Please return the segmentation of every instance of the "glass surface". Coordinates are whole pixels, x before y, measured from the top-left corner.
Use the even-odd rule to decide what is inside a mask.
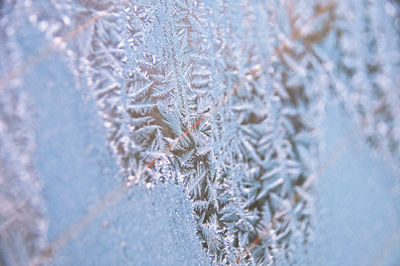
[[[400,261],[400,109],[400,9],[398,1],[359,0],[267,1],[205,0],[201,1],[123,0],[60,0],[56,1],[0,0],[0,265],[190,265],[228,264],[251,265],[398,265]]]

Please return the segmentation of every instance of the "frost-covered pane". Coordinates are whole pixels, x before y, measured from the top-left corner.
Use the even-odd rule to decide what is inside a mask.
[[[181,187],[190,202],[197,239],[213,262],[224,264],[282,264],[295,262],[295,255],[302,249],[306,255],[313,233],[313,224],[318,222],[315,215],[315,182],[321,173],[322,129],[327,105],[333,99],[341,104],[354,121],[367,143],[399,167],[400,132],[399,53],[398,3],[390,1],[359,0],[343,1],[304,0],[296,1],[179,0],[97,1],[86,0],[22,1],[4,1],[2,5],[2,58],[3,76],[0,93],[8,97],[17,97],[23,106],[30,106],[29,94],[34,96],[34,104],[41,105],[43,89],[22,89],[18,81],[52,54],[62,55],[68,64],[76,86],[89,107],[93,103],[108,140],[94,144],[108,148],[117,162],[118,178],[125,192],[134,185],[147,187],[151,191],[165,184],[174,183]],[[17,110],[6,111],[19,118],[3,122],[5,128],[24,127],[32,144],[18,141],[14,144],[5,133],[2,154],[35,144],[31,114]],[[23,37],[27,23],[41,34],[43,49],[38,52],[28,45]],[[34,166],[21,159],[18,163],[28,163],[31,182],[37,182]],[[50,90],[63,87],[55,76],[53,83],[44,87]],[[18,57],[17,53],[32,48],[32,56]],[[30,158],[35,151],[26,148],[29,154],[16,154],[17,158]],[[54,250],[47,248],[39,257],[52,257]],[[64,130],[71,135],[70,139],[83,133]],[[43,216],[41,207],[37,207],[39,221]],[[4,179],[11,183],[12,175],[6,174]],[[67,122],[72,116],[58,116]],[[24,168],[7,163],[14,170]],[[62,92],[69,97],[74,99],[71,92]],[[24,179],[25,172],[14,175]],[[45,238],[46,232],[43,228],[40,236]],[[40,185],[34,192],[40,196]],[[79,146],[78,153],[83,150],[84,143]],[[35,107],[39,113],[46,109]]]

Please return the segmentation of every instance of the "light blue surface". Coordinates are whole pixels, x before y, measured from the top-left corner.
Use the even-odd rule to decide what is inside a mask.
[[[359,132],[353,132],[355,125],[336,107],[328,109],[324,138],[326,145],[320,177],[315,187],[317,215],[315,219],[314,240],[307,254],[300,254],[299,264],[324,265],[400,265],[400,259],[400,222],[398,177],[383,159],[372,157],[370,149],[363,144]],[[84,102],[81,93],[76,89],[73,77],[59,54],[53,53],[23,75],[27,91],[32,95],[37,114],[37,169],[43,180],[49,223],[49,242],[56,241],[60,236],[84,217],[92,206],[120,184],[116,162],[107,149],[104,130],[96,112],[96,107],[93,101]],[[189,203],[180,188],[170,184],[164,187],[160,185],[152,190],[140,186],[135,187],[117,203],[106,210],[70,239],[55,256],[55,265],[193,265],[210,263],[197,240]],[[30,41],[25,43],[27,54],[44,43],[28,34]]]
[[[315,220],[314,242],[310,253],[312,265],[400,265],[400,214],[398,177],[388,163],[382,159],[372,155],[371,149],[363,142],[359,131],[351,120],[347,118],[345,113],[336,106],[328,109],[328,114],[325,124],[324,138],[326,146],[324,158],[322,162],[321,175],[315,187],[316,195],[316,205],[318,214]]]
[[[49,242],[53,243],[68,233],[67,243],[61,247],[54,259],[54,265],[146,265],[150,264],[165,265],[202,265],[211,263],[205,255],[195,234],[195,230],[189,202],[185,197],[182,190],[173,184],[156,186],[152,191],[142,186],[135,187],[111,206],[76,233],[70,234],[70,229],[81,222],[91,209],[121,184],[116,161],[106,147],[105,131],[96,112],[96,107],[93,101],[84,102],[81,92],[76,89],[73,77],[59,54],[53,53],[40,62],[26,73],[24,79],[27,91],[33,96],[37,114],[37,156],[36,160],[37,168],[44,184],[43,192],[46,203],[49,222]]]
[[[324,138],[326,145],[320,177],[315,187],[317,215],[315,222],[314,240],[309,255],[301,254],[298,264],[325,265],[397,265],[400,259],[398,251],[400,247],[399,233],[400,223],[399,197],[395,190],[396,178],[393,170],[382,159],[373,157],[370,149],[360,140],[361,136],[352,123],[337,106],[328,109]],[[106,149],[104,131],[97,116],[93,102],[84,103],[80,92],[76,90],[73,80],[62,60],[55,55],[46,59],[27,75],[36,104],[38,121],[37,138],[37,167],[44,181],[44,192],[48,208],[48,217],[50,221],[50,241],[54,241],[85,215],[91,207],[119,184],[115,160]],[[169,184],[166,188],[159,186],[152,191],[144,187],[135,187],[130,193],[98,217],[67,243],[56,256],[55,265],[70,265],[77,263],[87,265],[161,264],[166,265],[205,264],[209,263],[197,240],[189,204],[179,187]],[[42,73],[39,80],[37,72]]]

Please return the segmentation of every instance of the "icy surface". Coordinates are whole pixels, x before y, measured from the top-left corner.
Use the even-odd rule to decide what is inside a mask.
[[[398,160],[400,156],[399,83],[400,55],[395,3],[367,0],[339,1],[178,1],[141,0],[137,1],[10,1],[1,2],[0,12],[0,97],[1,184],[0,257],[3,264],[37,264],[50,262],[58,265],[83,264],[237,264],[356,264],[397,264],[396,250],[399,245],[399,211]],[[346,115],[336,107],[326,109],[333,98],[345,107]],[[22,205],[25,211],[17,214]]]
[[[362,143],[353,123],[337,106],[328,109],[328,115],[324,123],[324,141],[326,145],[322,163],[321,175],[315,189],[318,213],[316,220],[312,244],[308,249],[308,256],[303,253],[297,254],[295,260],[301,265],[369,265],[396,265],[399,259],[397,251],[400,246],[399,188],[395,173],[388,163],[371,155],[366,145]],[[96,115],[94,102],[85,103],[75,87],[65,63],[55,55],[46,60],[26,76],[27,81],[35,85],[31,87],[36,102],[43,103],[37,107],[37,132],[38,150],[37,167],[44,179],[44,193],[48,210],[50,242],[55,241],[89,212],[91,207],[119,184],[118,170],[115,160],[100,143],[105,140],[105,131]],[[106,209],[80,231],[71,235],[67,242],[54,257],[54,265],[69,265],[74,263],[106,265],[155,265],[202,265],[211,263],[202,249],[195,234],[195,227],[189,202],[179,186],[169,184],[165,187],[161,184],[150,190],[143,186],[137,186],[122,196],[117,203]],[[38,80],[37,73],[47,73]],[[48,113],[49,105],[53,111]],[[91,151],[90,147],[98,147]]]
[[[397,265],[400,261],[400,210],[400,189],[399,174],[392,167],[391,163],[382,157],[372,156],[366,143],[362,141],[361,134],[354,128],[354,121],[346,117],[344,113],[336,106],[332,105],[328,110],[328,115],[325,122],[324,135],[326,147],[321,170],[321,174],[315,187],[317,211],[314,238],[309,254],[311,265]],[[303,262],[307,262],[307,256],[305,256]]]
[[[94,102],[85,103],[80,92],[76,89],[74,81],[64,61],[55,54],[44,60],[25,76],[25,81],[33,85],[29,88],[37,105],[37,155],[36,166],[44,181],[43,192],[47,208],[47,217],[49,221],[49,242],[54,242],[67,235],[66,244],[60,247],[53,260],[54,265],[69,265],[77,263],[85,265],[172,265],[204,265],[210,262],[202,250],[195,234],[195,228],[190,205],[181,188],[173,184],[159,185],[151,190],[143,186],[137,186],[121,195],[116,203],[103,210],[80,230],[71,232],[71,228],[80,223],[93,207],[122,182],[115,160],[103,144],[105,142],[104,131],[95,111]]]

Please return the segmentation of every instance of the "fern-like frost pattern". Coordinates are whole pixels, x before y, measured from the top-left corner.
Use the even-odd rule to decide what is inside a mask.
[[[192,203],[198,236],[203,246],[215,262],[231,264],[269,264],[291,260],[296,247],[308,243],[311,232],[313,208],[312,184],[317,174],[319,146],[318,130],[328,98],[335,95],[358,120],[369,142],[394,158],[399,158],[399,93],[394,88],[398,82],[399,66],[398,39],[390,19],[384,13],[384,4],[371,0],[337,1],[278,1],[190,0],[80,1],[58,1],[48,9],[67,14],[68,20],[52,16],[41,8],[36,21],[47,20],[60,27],[52,33],[51,39],[62,35],[64,31],[94,18],[84,30],[82,36],[67,42],[64,48],[84,93],[96,99],[99,112],[108,131],[109,145],[117,158],[127,185],[143,182],[150,187],[157,182],[171,179],[182,186]],[[354,36],[361,41],[353,41]]]

